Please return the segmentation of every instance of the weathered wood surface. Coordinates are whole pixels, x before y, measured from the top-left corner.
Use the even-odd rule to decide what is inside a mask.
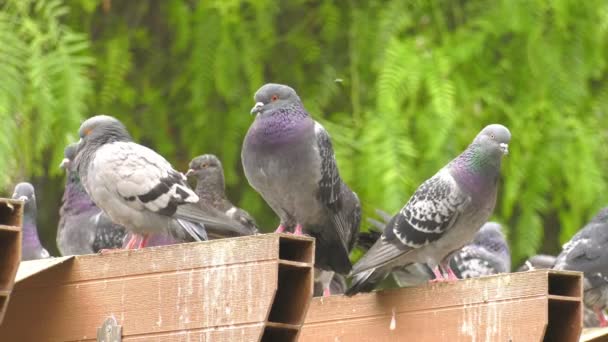
[[[580,342],[608,342],[608,328],[588,328],[584,329],[580,339]]]
[[[122,327],[124,341],[185,341],[189,339],[207,341],[255,341],[276,332],[292,334],[294,340],[304,320],[306,305],[285,307],[286,297],[307,304],[312,294],[314,244],[311,239],[272,234],[128,251],[102,255],[78,256],[71,260],[23,280],[15,288],[4,324],[0,328],[0,335],[12,341],[94,341],[97,329],[107,317],[114,316]],[[44,322],[31,330],[31,321]],[[289,282],[292,278],[300,281],[299,287]],[[288,326],[272,326],[287,322]]]
[[[578,341],[582,325],[582,287],[580,274],[571,272],[557,274],[552,271],[542,270],[530,272],[509,274],[404,289],[380,291],[375,293],[358,295],[351,298],[340,296],[313,299],[301,335],[301,341],[508,341],[554,341],[557,335],[560,341]]]
[[[0,323],[1,325],[9,302],[9,297],[12,291],[17,271],[21,258],[21,233],[23,209],[23,202],[9,199],[0,199]]]

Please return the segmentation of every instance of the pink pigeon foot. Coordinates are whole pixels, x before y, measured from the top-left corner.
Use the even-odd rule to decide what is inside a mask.
[[[130,239],[125,247],[125,249],[134,249],[138,239],[138,235],[133,233],[132,235],[131,233],[131,237]]]
[[[598,318],[600,327],[606,327],[608,326],[608,322],[603,312],[600,308],[599,308],[594,309],[594,310]]]
[[[285,229],[285,227],[281,224],[280,224],[275,231],[275,233],[284,233]]]
[[[451,269],[448,265],[447,270],[448,275],[447,280],[450,281],[458,281],[459,279]]]
[[[445,282],[446,280],[440,270],[438,266],[436,266],[433,270],[434,276],[435,274],[435,279],[429,280],[429,283],[436,283]]]
[[[301,224],[297,224],[294,231],[294,235],[298,235],[300,236],[304,235],[302,231],[303,229]]]
[[[324,288],[323,291],[323,297],[327,297],[331,296],[331,292],[329,288]]]
[[[141,236],[143,237],[142,238],[139,244],[138,248],[144,248],[146,246],[149,239],[149,234],[145,234]]]
[[[103,255],[107,255],[109,254],[118,252],[122,250],[123,249],[100,249],[98,252],[98,254]]]

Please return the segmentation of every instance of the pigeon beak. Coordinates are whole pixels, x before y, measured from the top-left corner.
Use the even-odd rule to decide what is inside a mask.
[[[261,112],[264,105],[262,102],[257,102],[251,110],[250,113],[253,114],[257,114]]]
[[[503,154],[503,155],[507,155],[509,152],[508,148],[508,144],[506,143],[501,143],[499,144],[500,148],[500,149]]]
[[[188,170],[185,175],[187,177],[189,177],[193,175],[195,171],[192,169],[188,169]]]
[[[70,162],[71,161],[67,158],[64,158],[61,162],[59,166],[62,169],[66,169]]]
[[[21,201],[26,202],[28,201],[28,197],[26,196],[21,196],[18,198],[17,199]]]

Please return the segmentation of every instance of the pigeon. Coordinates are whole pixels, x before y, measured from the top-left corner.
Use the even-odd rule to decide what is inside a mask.
[[[150,234],[146,243],[146,247],[151,247],[166,246],[175,244],[180,243],[174,239],[171,235],[165,234]],[[127,233],[122,248],[127,248],[128,242],[133,238],[131,233]],[[135,238],[138,244],[142,238],[137,236]]]
[[[470,278],[474,278],[502,273],[506,273],[510,272],[511,264],[509,246],[502,232],[501,225],[495,222],[487,222],[481,228],[472,241],[454,254],[450,262],[450,266],[454,271],[457,277],[463,279]]]
[[[608,249],[604,247],[608,244],[608,207],[601,210],[592,220],[573,236],[571,240],[564,245],[562,251],[557,257],[554,269],[559,270],[568,270],[579,271],[589,275],[599,272],[608,274]]]
[[[608,279],[603,273],[596,273],[591,275],[585,276],[584,281],[584,292],[583,301],[585,306],[584,317],[584,321],[585,327],[604,327],[608,326],[608,322],[605,317],[604,311],[608,306]]]
[[[573,236],[571,240],[564,245],[561,253],[557,256],[554,269],[559,270],[567,270],[583,272],[585,277],[586,287],[584,296],[584,300],[587,306],[592,308],[597,316],[601,326],[606,326],[607,322],[602,311],[606,306],[604,296],[608,271],[608,252],[605,247],[608,242],[608,207],[600,210],[598,214],[578,232]]]
[[[330,282],[329,290],[330,294],[343,294],[347,287],[346,280],[345,276],[340,274],[334,273],[332,278]],[[321,281],[314,281],[314,287],[313,296],[316,297],[323,296],[327,296],[327,292],[326,285]]]
[[[34,187],[29,183],[22,182],[16,185],[12,198],[13,199],[24,201],[23,217],[22,224],[22,243],[21,260],[23,261],[41,259],[50,257],[49,251],[42,247],[38,234],[36,221],[37,211],[36,199]]]
[[[241,155],[245,175],[249,183],[264,199],[281,220],[276,233],[293,231],[297,235],[306,234],[316,238],[315,255],[316,279],[324,282],[324,292],[328,294],[332,277],[322,272],[335,272],[341,274],[348,274],[352,267],[349,257],[349,253],[355,244],[361,217],[361,209],[358,197],[341,179],[329,134],[322,125],[314,120],[305,109],[295,90],[288,86],[277,84],[265,84],[254,95],[255,104],[250,113],[257,115],[249,129],[244,140]]]
[[[527,260],[517,270],[517,272],[522,272],[529,271],[537,269],[550,269],[554,267],[556,261],[556,257],[549,255],[540,254],[531,257]]]
[[[199,203],[212,207],[223,212],[229,217],[239,222],[244,226],[251,230],[251,234],[258,234],[258,228],[254,219],[245,211],[233,205],[226,196],[225,191],[225,185],[223,169],[221,162],[215,155],[209,154],[205,154],[192,159],[189,165],[189,169],[186,174],[187,177],[192,176],[196,177],[197,183],[195,188],[195,192],[199,197]]]
[[[134,142],[123,124],[113,116],[97,115],[84,121],[79,130],[80,141],[75,162],[75,168],[87,192],[91,198],[110,218],[114,222],[123,226],[133,234],[126,248],[140,248],[145,247],[150,234],[169,234],[179,242],[207,240],[206,224],[240,235],[248,235],[248,229],[216,210],[203,211],[196,204],[200,198],[187,185],[185,175],[175,170],[168,161],[154,151]],[[143,236],[136,247],[138,235]]]
[[[64,158],[60,167],[66,170],[67,178],[60,211],[60,217],[56,239],[58,248],[62,256],[71,255],[93,254],[108,249],[117,249],[122,247],[125,236],[125,228],[116,224],[99,208],[95,204],[86,192],[74,167],[73,163],[78,147],[77,143],[66,146],[64,153]]]
[[[354,265],[351,273],[353,280],[346,294],[350,296],[363,291],[370,291],[396,267],[402,267],[416,262],[425,264],[432,269],[436,281],[450,281],[458,279],[449,266],[450,256],[470,241],[492,213],[495,205],[502,158],[508,151],[511,134],[507,128],[498,124],[492,124],[483,128],[466,150],[421,185],[401,210],[388,223],[381,237],[363,257]],[[442,272],[447,272],[447,278]]]

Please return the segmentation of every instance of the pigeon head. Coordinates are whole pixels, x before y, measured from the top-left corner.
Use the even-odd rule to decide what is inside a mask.
[[[484,152],[493,155],[503,155],[508,154],[508,145],[511,139],[511,133],[505,126],[498,124],[492,124],[485,127],[476,137],[472,143],[476,145],[481,146]]]
[[[92,144],[102,145],[103,144],[118,141],[130,141],[132,140],[125,126],[120,121],[113,117],[105,115],[98,115],[90,118],[83,122],[79,129],[80,143],[80,149],[87,145]]]
[[[206,154],[193,158],[189,165],[189,169],[186,174],[186,176],[195,176],[200,179],[205,177],[207,175],[221,173],[223,174],[223,170],[222,165],[218,158],[214,155],[210,154]]]
[[[501,225],[495,222],[488,222],[483,225],[479,231],[475,236],[473,243],[477,245],[483,246],[489,249],[494,252],[504,252],[508,251],[508,246],[506,242],[505,238],[503,234]]]
[[[21,200],[25,202],[24,207],[24,213],[30,213],[35,214],[36,208],[36,199],[34,187],[29,183],[24,182],[16,185],[16,186],[12,195],[12,199]]]
[[[251,109],[251,114],[266,114],[271,113],[278,109],[285,108],[296,104],[301,105],[301,101],[294,89],[286,85],[270,83],[262,86],[254,95],[255,106]]]
[[[206,154],[193,158],[189,165],[189,169],[186,174],[186,176],[192,176],[196,177],[198,182],[197,186],[208,191],[214,188],[224,189],[224,180],[222,164],[216,156],[212,154]]]
[[[70,163],[75,159],[77,151],[79,146],[78,143],[73,143],[69,145],[64,149],[64,158],[60,164],[60,168],[64,169],[65,170],[70,170]]]

